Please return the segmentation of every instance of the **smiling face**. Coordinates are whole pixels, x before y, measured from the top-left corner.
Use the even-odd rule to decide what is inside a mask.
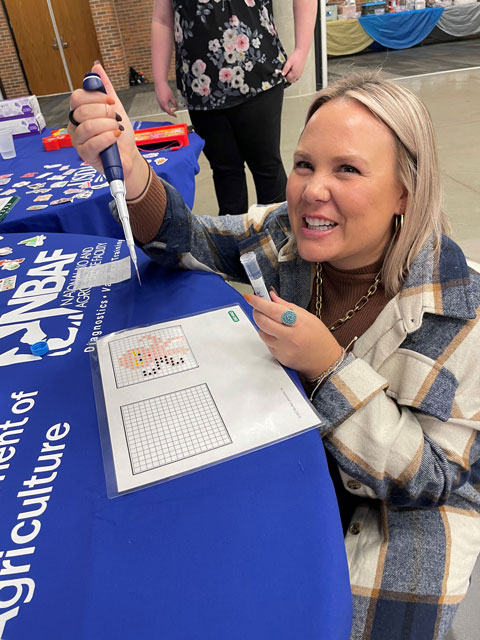
[[[288,180],[287,195],[290,222],[295,235],[300,256],[310,262],[328,262],[339,269],[353,269],[368,265],[380,259],[392,233],[393,215],[405,210],[406,198],[404,190],[397,177],[395,141],[390,130],[358,102],[346,99],[334,99],[321,106],[309,120],[299,141],[294,157],[293,168]]]

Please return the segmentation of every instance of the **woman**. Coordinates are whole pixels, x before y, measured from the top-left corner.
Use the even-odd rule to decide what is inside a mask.
[[[280,363],[297,370],[323,422],[320,433],[329,454],[343,519],[354,606],[352,639],[414,638],[423,640],[445,638],[458,605],[466,591],[480,546],[480,399],[479,395],[480,277],[467,266],[463,252],[444,233],[449,228],[441,208],[439,176],[431,119],[422,103],[405,88],[370,74],[349,76],[320,92],[309,110],[287,186],[287,202],[275,207],[252,207],[246,216],[194,217],[173,189],[156,178],[135,148],[130,126],[118,137],[115,109],[129,122],[103,71],[99,68],[115,107],[105,108],[105,96],[74,92],[71,104],[78,127],[69,126],[75,146],[83,158],[101,170],[97,152],[118,138],[124,163],[132,226],[138,243],[151,258],[173,267],[212,269],[230,278],[245,279],[238,255],[254,250],[268,286],[274,287],[271,301],[247,295],[263,340]]]
[[[205,140],[204,152],[211,166],[220,215],[244,213],[248,207],[248,197],[245,162],[252,172],[258,201],[267,204],[285,200],[286,176],[280,152],[281,117],[285,82],[295,83],[302,74],[313,36],[317,7],[317,0],[292,0],[295,37],[295,48],[288,60],[275,26],[271,0],[235,0],[210,2],[203,0],[184,2],[177,0],[155,0],[152,21],[152,62],[157,100],[162,109],[173,117],[178,106],[168,83],[168,74],[174,43],[178,89],[196,132]]]

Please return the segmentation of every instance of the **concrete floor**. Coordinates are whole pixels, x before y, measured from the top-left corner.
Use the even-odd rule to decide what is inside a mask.
[[[351,69],[372,68],[382,68],[386,76],[391,79],[434,73],[464,69],[478,66],[480,62],[480,38],[444,42],[435,44],[422,45],[402,50],[393,50],[383,49],[379,51],[368,51],[349,56],[331,57],[328,65],[329,77],[336,78]]]

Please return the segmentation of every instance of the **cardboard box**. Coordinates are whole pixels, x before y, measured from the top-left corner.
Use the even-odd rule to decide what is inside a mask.
[[[326,7],[326,21],[336,21],[337,19],[337,5],[335,4],[327,4]]]
[[[381,1],[362,3],[362,16],[373,15],[379,15],[385,13],[386,3],[385,1],[379,0]]]
[[[36,95],[2,100],[0,102],[0,121],[7,119],[35,117],[42,114],[40,108]]]
[[[21,118],[14,118],[7,120],[0,120],[0,130],[5,129],[11,129],[13,133],[14,138],[22,137],[31,135],[40,134],[45,129],[46,125],[43,115],[41,113],[35,116]]]
[[[342,7],[341,18],[344,19],[352,19],[356,18],[356,9],[355,5],[351,5],[349,6],[344,6]]]

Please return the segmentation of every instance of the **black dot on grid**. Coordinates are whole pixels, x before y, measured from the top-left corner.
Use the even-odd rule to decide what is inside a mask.
[[[119,388],[140,382],[147,379],[158,376],[169,375],[177,370],[182,371],[197,367],[198,365],[185,337],[183,330],[179,324],[174,326],[152,331],[147,334],[127,337],[111,342],[110,347],[116,381]],[[149,367],[152,373],[143,374],[142,369],[134,370],[130,370],[126,367],[121,367],[117,360],[129,350],[139,353],[140,348],[145,348],[145,343],[142,343],[142,338],[146,338],[146,336],[158,337],[164,340],[172,337],[176,339],[181,338],[184,346],[187,350],[186,359],[181,358],[181,362],[164,369],[163,366],[168,364],[168,358],[161,356],[161,366],[157,368],[153,364]],[[143,363],[143,368],[145,368],[145,362],[143,358],[139,358],[139,362]],[[148,357],[152,357],[152,353],[148,353]],[[157,364],[157,357],[154,364]]]

